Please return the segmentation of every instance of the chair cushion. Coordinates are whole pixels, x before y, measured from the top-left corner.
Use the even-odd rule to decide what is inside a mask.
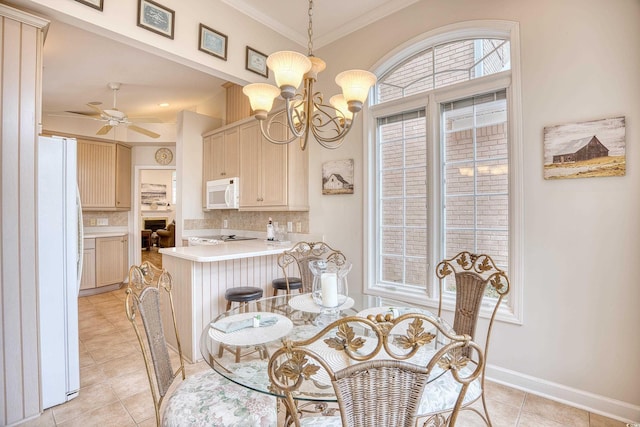
[[[235,288],[230,288],[225,291],[225,299],[229,301],[238,302],[244,302],[256,300],[262,298],[263,294],[263,289],[256,287],[233,287]]]
[[[277,278],[272,280],[272,285],[274,289],[283,290],[287,289],[286,278]],[[296,290],[302,288],[302,282],[300,278],[296,277],[289,277],[289,290]]]
[[[419,416],[448,411],[453,409],[462,385],[454,379],[450,371],[426,385],[418,412]],[[472,403],[480,397],[482,393],[481,382],[481,376],[469,385],[463,401],[463,407]],[[470,374],[472,367],[468,366],[460,370],[460,375],[464,377]]]
[[[277,423],[277,416],[276,401],[274,397],[252,391],[233,383],[212,370],[201,374],[192,376],[183,381],[169,398],[164,409],[162,419],[162,426],[166,427],[199,426],[249,427],[275,427]]]
[[[304,417],[300,419],[300,423],[301,427],[342,427],[341,416],[318,416],[316,417]]]

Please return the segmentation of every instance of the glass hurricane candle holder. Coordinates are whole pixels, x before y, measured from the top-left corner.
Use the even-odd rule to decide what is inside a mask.
[[[340,265],[332,261],[316,260],[309,262],[309,268],[313,274],[312,295],[313,300],[320,308],[320,314],[316,317],[315,324],[319,326],[325,326],[338,318],[340,308],[346,301],[348,297],[348,286],[346,277],[352,267],[351,262],[346,261]]]

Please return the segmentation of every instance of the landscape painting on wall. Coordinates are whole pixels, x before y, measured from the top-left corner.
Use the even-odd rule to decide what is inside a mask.
[[[341,160],[325,162],[322,167],[322,194],[353,194],[354,190],[353,182],[354,170],[354,163],[353,159],[347,159],[345,160]]]
[[[141,204],[143,205],[164,206],[168,204],[167,197],[167,184],[161,184],[141,183]]]
[[[624,176],[626,171],[625,134],[625,116],[584,122],[544,127],[544,179],[552,179],[615,176]]]

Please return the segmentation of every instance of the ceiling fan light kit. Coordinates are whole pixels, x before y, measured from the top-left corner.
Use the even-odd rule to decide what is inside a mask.
[[[262,83],[249,84],[243,88],[243,93],[248,97],[256,119],[260,121],[262,134],[269,141],[276,144],[287,144],[299,138],[302,151],[306,148],[309,134],[313,134],[318,143],[325,148],[334,149],[342,145],[344,138],[349,131],[356,114],[360,112],[371,88],[376,83],[376,75],[364,70],[350,70],[337,74],[335,81],[342,89],[343,94],[334,96],[329,100],[330,105],[324,104],[322,92],[314,92],[313,86],[318,74],[326,68],[326,63],[313,55],[312,30],[313,0],[309,0],[308,17],[308,56],[292,51],[276,52],[268,56],[266,64],[273,72],[277,87]],[[279,94],[285,101],[285,109],[267,117],[273,106],[273,101]],[[291,138],[281,139],[275,135],[282,135],[282,126],[289,128]],[[302,81],[304,85],[302,93],[297,92]]]

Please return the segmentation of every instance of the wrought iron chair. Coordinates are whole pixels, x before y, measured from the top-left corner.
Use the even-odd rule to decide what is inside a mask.
[[[416,422],[418,408],[426,386],[435,378],[448,373],[459,384],[453,410],[447,414],[434,414],[429,421],[433,425],[455,425],[458,412],[470,383],[478,378],[484,366],[484,358],[481,348],[466,335],[455,335],[435,317],[417,313],[406,313],[394,318],[390,313],[366,317],[352,316],[338,319],[311,338],[298,341],[286,341],[270,358],[268,372],[272,387],[283,395],[287,412],[285,421],[297,426],[362,426],[413,427]],[[333,387],[337,400],[340,415],[313,415],[301,417],[305,405],[297,405],[294,396],[299,395],[309,382]],[[440,344],[435,346],[436,339]]]
[[[284,290],[288,294],[293,290],[297,289],[302,293],[307,293],[311,292],[313,281],[313,274],[309,268],[309,261],[319,260],[322,259],[335,261],[338,265],[345,262],[346,258],[342,252],[334,249],[324,242],[298,242],[290,249],[285,251],[278,256],[277,262],[283,273]],[[291,278],[288,273],[291,265],[296,265],[300,274],[300,278]]]
[[[272,397],[251,391],[234,384],[220,376],[213,370],[186,378],[172,295],[172,277],[166,270],[160,269],[147,261],[138,266],[130,266],[129,279],[125,302],[126,314],[134,329],[142,352],[154,404],[157,426],[182,426],[205,425],[209,426],[262,425],[277,426],[276,400]],[[173,331],[179,358],[179,367],[174,371],[170,356],[161,314],[161,304],[169,304]],[[168,397],[161,417],[160,410],[169,389],[180,374],[183,380]]]
[[[510,283],[507,275],[502,269],[498,268],[490,256],[483,254],[476,255],[464,250],[452,258],[441,261],[436,267],[436,275],[439,279],[440,293],[438,316],[442,316],[443,293],[455,289],[456,303],[455,307],[453,328],[456,333],[469,335],[472,339],[476,340],[476,327],[483,300],[488,294],[493,308],[490,316],[483,348],[484,355],[486,359],[494,320],[501,303],[510,290]],[[470,410],[479,415],[488,426],[492,425],[488,411],[485,396],[485,366],[483,366],[480,377],[470,388],[467,397],[463,403],[461,410]],[[434,406],[424,400],[420,407],[420,414],[427,414],[433,411],[441,411],[445,405],[451,407],[451,402],[442,402],[440,406]],[[440,379],[435,386],[445,388],[450,386],[450,379],[445,376]],[[482,398],[483,413],[469,405]]]

